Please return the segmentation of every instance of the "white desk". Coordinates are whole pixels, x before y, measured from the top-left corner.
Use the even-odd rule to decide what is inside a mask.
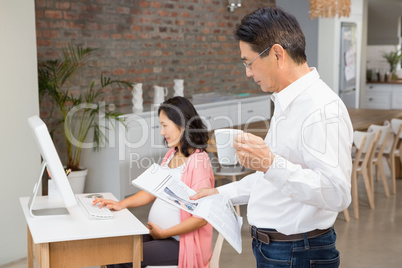
[[[82,267],[102,265],[127,262],[133,262],[133,267],[140,267],[142,256],[142,235],[149,233],[148,229],[128,210],[114,211],[114,219],[110,220],[89,220],[79,205],[69,208],[70,215],[32,217],[29,212],[28,205],[29,197],[21,197],[20,201],[28,227],[28,267],[33,268],[33,260],[34,255],[40,267]],[[42,208],[56,206],[61,201],[45,197],[37,197],[35,201],[35,208]],[[103,193],[104,197],[110,199],[116,199],[111,193]]]

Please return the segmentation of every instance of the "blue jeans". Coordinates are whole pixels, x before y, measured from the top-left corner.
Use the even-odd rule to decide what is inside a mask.
[[[258,268],[266,268],[273,267],[277,268],[286,267],[298,267],[302,268],[306,267],[319,267],[332,268],[339,267],[340,261],[339,251],[335,248],[336,234],[332,227],[331,231],[320,236],[308,239],[306,234],[304,240],[289,242],[272,241],[268,244],[261,242],[254,238],[252,242],[253,253],[256,259],[257,265]]]

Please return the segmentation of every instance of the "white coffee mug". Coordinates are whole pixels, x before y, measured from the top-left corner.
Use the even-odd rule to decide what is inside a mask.
[[[243,130],[235,129],[218,129],[214,131],[217,150],[218,158],[219,163],[223,165],[234,165],[238,162],[237,158],[235,154],[236,150],[233,146],[235,139],[238,135],[238,134],[243,133]]]
[[[183,97],[184,95],[184,80],[182,79],[174,79],[174,96],[179,96]]]
[[[168,93],[168,89],[165,87],[163,87],[155,85],[154,88],[154,103],[155,105],[159,105],[165,101],[165,95],[166,97]]]
[[[142,87],[142,83],[135,83],[137,84],[133,84],[133,88],[132,92],[133,98],[132,97],[133,108],[133,112],[142,111],[143,111],[143,96],[142,98],[143,92]]]

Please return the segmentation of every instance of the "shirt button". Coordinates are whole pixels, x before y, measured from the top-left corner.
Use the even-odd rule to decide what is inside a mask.
[[[293,194],[289,194],[289,197],[292,198],[293,198]]]

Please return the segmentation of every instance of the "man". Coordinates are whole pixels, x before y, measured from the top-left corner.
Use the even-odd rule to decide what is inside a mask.
[[[317,70],[307,65],[305,51],[305,37],[295,17],[276,7],[266,7],[255,11],[244,17],[237,29],[235,35],[240,44],[241,57],[246,68],[246,75],[254,79],[263,92],[273,92],[272,97],[275,107],[269,130],[265,140],[249,133],[239,134],[234,144],[240,164],[257,171],[239,181],[222,186],[216,189],[202,189],[192,198],[197,199],[204,196],[219,193],[228,195],[234,204],[248,204],[247,215],[250,226],[250,234],[253,238],[252,246],[258,267],[309,267],[313,263],[317,265],[325,264],[329,267],[338,267],[340,260],[335,245],[336,236],[333,225],[339,212],[347,208],[351,200],[350,178],[352,165],[351,150],[353,131],[347,109],[339,98],[319,77]]]

